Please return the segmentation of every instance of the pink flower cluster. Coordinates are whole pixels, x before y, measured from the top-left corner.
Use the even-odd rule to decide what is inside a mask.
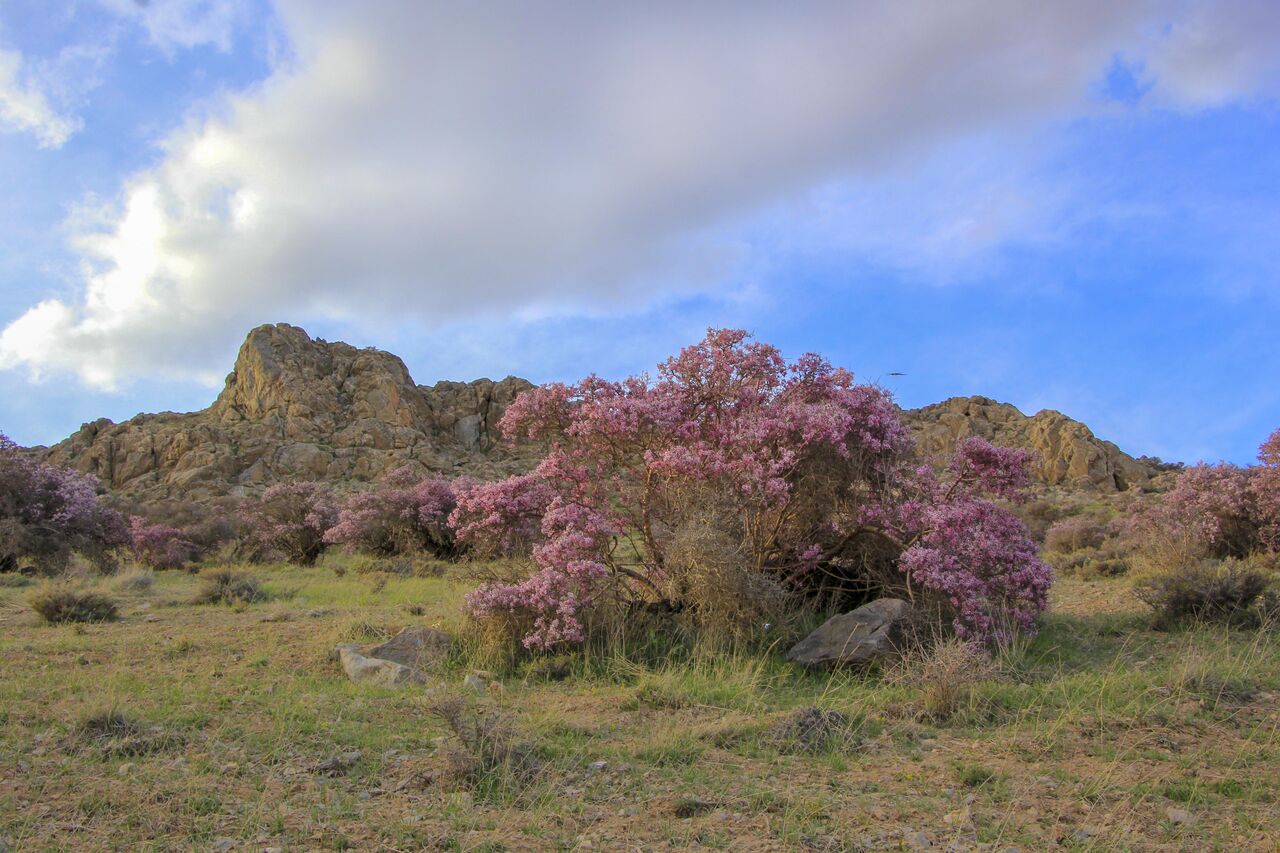
[[[334,525],[325,532],[324,541],[331,544],[342,544],[357,550],[382,555],[401,554],[424,551],[440,556],[451,556],[455,551],[454,535],[447,521],[456,504],[455,482],[438,475],[422,475],[406,465],[390,473],[373,489],[352,494],[343,503]]]
[[[456,505],[448,520],[459,545],[465,547],[482,556],[509,556],[527,554],[541,539],[542,520],[554,496],[554,491],[539,473],[530,473],[495,482],[460,484],[456,487]]]
[[[667,556],[674,532],[711,516],[751,570],[780,579],[802,579],[852,536],[870,526],[913,552],[903,570],[919,574],[919,584],[950,598],[971,635],[986,636],[1006,623],[1026,629],[1043,606],[1049,576],[1024,531],[1007,512],[979,498],[983,493],[1012,498],[1025,480],[1025,455],[973,438],[960,446],[944,483],[928,467],[908,464],[913,444],[889,395],[876,386],[854,384],[853,375],[810,353],[789,364],[776,349],[737,330],[709,330],[706,338],[660,365],[656,381],[641,375],[617,382],[590,376],[575,385],[551,384],[524,393],[513,402],[499,426],[506,435],[548,442],[549,452],[537,471],[461,493],[452,518],[458,537],[504,553],[531,549],[536,572],[522,584],[481,586],[468,600],[473,613],[483,617],[503,610],[528,616],[534,625],[525,645],[542,647],[582,639],[580,612],[608,589],[617,595],[679,601],[683,565]],[[977,543],[965,538],[964,524],[973,524]]]
[[[130,530],[130,543],[135,559],[143,565],[155,569],[178,569],[200,558],[202,548],[182,530],[169,525],[148,523],[144,518],[132,516]]]
[[[240,507],[240,516],[246,527],[248,537],[266,552],[276,554],[287,561],[305,565],[313,564],[324,550],[324,536],[337,521],[338,509],[329,487],[314,482],[286,482],[268,487],[260,497],[247,499]]]
[[[98,482],[93,476],[41,462],[23,450],[6,436],[0,434],[0,570],[15,568],[20,557],[43,562],[50,571],[61,569],[72,552],[79,552],[106,570],[114,567],[113,551],[128,542],[127,524],[121,514],[103,504],[98,495]]]
[[[1276,430],[1259,448],[1259,465],[1242,467],[1226,463],[1195,465],[1184,470],[1148,523],[1191,530],[1214,550],[1224,555],[1242,556],[1256,550],[1280,551],[1280,430]]]
[[[1037,550],[1020,521],[1008,511],[984,499],[965,499],[932,507],[925,513],[924,524],[915,542],[902,553],[899,566],[912,582],[944,596],[955,610],[954,628],[959,636],[976,640],[1005,642],[1018,632],[1034,632],[1036,618],[1047,606],[1047,596],[1052,583],[1051,569],[1038,558]]]

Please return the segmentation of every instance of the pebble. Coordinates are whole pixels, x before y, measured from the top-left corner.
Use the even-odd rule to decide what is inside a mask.
[[[608,762],[601,760],[593,762],[589,765],[590,770],[594,772],[600,772],[608,768]]]
[[[463,686],[469,689],[481,692],[486,690],[486,684],[483,678],[475,674],[468,674],[463,681]]]
[[[216,853],[225,853],[235,848],[236,843],[233,839],[227,838],[219,838],[213,842],[210,849]]]
[[[1189,812],[1180,808],[1171,807],[1166,810],[1166,815],[1170,822],[1176,825],[1189,824],[1194,822],[1194,816]]]
[[[909,835],[904,839],[906,844],[910,847],[915,849],[919,849],[932,847],[932,843],[927,834],[923,831],[919,831]]]

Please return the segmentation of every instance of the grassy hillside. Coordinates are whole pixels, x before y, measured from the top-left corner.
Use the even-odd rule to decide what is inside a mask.
[[[121,621],[79,626],[45,626],[25,604],[30,588],[0,588],[0,846],[23,850],[420,850],[639,849],[810,850],[912,849],[929,843],[961,849],[1274,849],[1280,823],[1280,633],[1209,627],[1154,632],[1124,579],[1061,580],[1044,630],[1033,643],[1004,655],[986,680],[956,693],[951,714],[930,714],[949,679],[926,673],[807,674],[784,663],[779,654],[697,656],[665,664],[613,656],[497,673],[483,692],[462,691],[470,666],[462,652],[432,677],[435,687],[379,688],[352,684],[329,657],[335,643],[376,641],[409,624],[451,624],[466,584],[452,579],[345,573],[322,567],[255,568],[273,599],[241,607],[189,604],[199,579],[177,572],[159,574],[152,588],[120,593]],[[522,757],[468,781],[457,777],[455,747],[432,706],[455,691],[470,697],[464,713]],[[825,740],[794,729],[798,710],[833,710]]]

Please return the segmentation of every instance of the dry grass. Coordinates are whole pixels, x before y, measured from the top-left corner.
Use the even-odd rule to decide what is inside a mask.
[[[919,690],[921,710],[925,716],[937,720],[947,720],[961,710],[972,708],[976,697],[975,688],[982,683],[994,680],[998,675],[998,668],[986,651],[967,642],[952,637],[930,645],[916,647],[907,651],[900,662],[887,673],[890,683],[913,687]]]
[[[154,571],[141,567],[133,567],[115,576],[112,586],[119,593],[145,593],[151,590],[155,581]]]
[[[200,587],[192,599],[192,604],[224,604],[229,605],[248,604],[265,600],[269,597],[255,576],[233,570],[222,568],[207,569],[199,574]]]
[[[98,591],[70,582],[46,582],[30,593],[27,600],[31,609],[47,622],[52,624],[67,623],[86,623],[115,621],[119,616],[118,605],[114,599]]]
[[[336,579],[331,569],[255,569],[266,590],[296,587],[293,620],[264,622],[259,611],[189,605],[199,579],[172,571],[156,575],[151,621],[127,611],[118,623],[66,628],[47,627],[21,605],[25,590],[0,590],[0,839],[15,850],[210,849],[231,842],[235,849],[346,850],[669,850],[708,849],[756,851],[902,849],[924,838],[938,849],[1268,849],[1280,828],[1280,634],[1212,625],[1154,633],[1122,581],[1062,581],[1054,596],[1059,608],[1038,639],[1001,657],[1004,678],[977,682],[959,711],[944,719],[918,714],[924,689],[873,673],[809,674],[785,664],[776,652],[681,657],[665,663],[578,658],[560,680],[500,675],[505,691],[467,700],[507,719],[507,744],[525,744],[539,768],[526,785],[514,785],[505,770],[442,776],[463,741],[425,706],[458,685],[474,663],[459,660],[427,686],[396,689],[351,684],[327,657],[334,637],[347,632],[391,633],[408,624],[451,624],[463,589],[448,579],[397,578],[376,594],[355,573]],[[802,732],[811,707],[824,715],[814,734],[839,729],[839,713],[857,738],[810,749]],[[1194,820],[1173,824],[1168,809],[1184,809]],[[124,717],[91,723],[105,705]]]

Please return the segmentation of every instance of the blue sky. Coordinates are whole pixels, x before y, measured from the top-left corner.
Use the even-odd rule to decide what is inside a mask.
[[[0,9],[0,429],[23,443],[52,443],[95,417],[200,408],[212,400],[247,329],[261,322],[291,321],[319,336],[396,351],[420,383],[514,373],[539,381],[643,371],[711,326],[743,326],[794,355],[810,349],[892,388],[905,406],[971,393],[1071,414],[1134,454],[1246,462],[1280,419],[1280,7],[1266,2],[919,3],[779,5],[647,4],[628,13],[568,4],[457,6],[386,2],[345,6],[288,0],[81,0],[64,4],[9,0]]]

